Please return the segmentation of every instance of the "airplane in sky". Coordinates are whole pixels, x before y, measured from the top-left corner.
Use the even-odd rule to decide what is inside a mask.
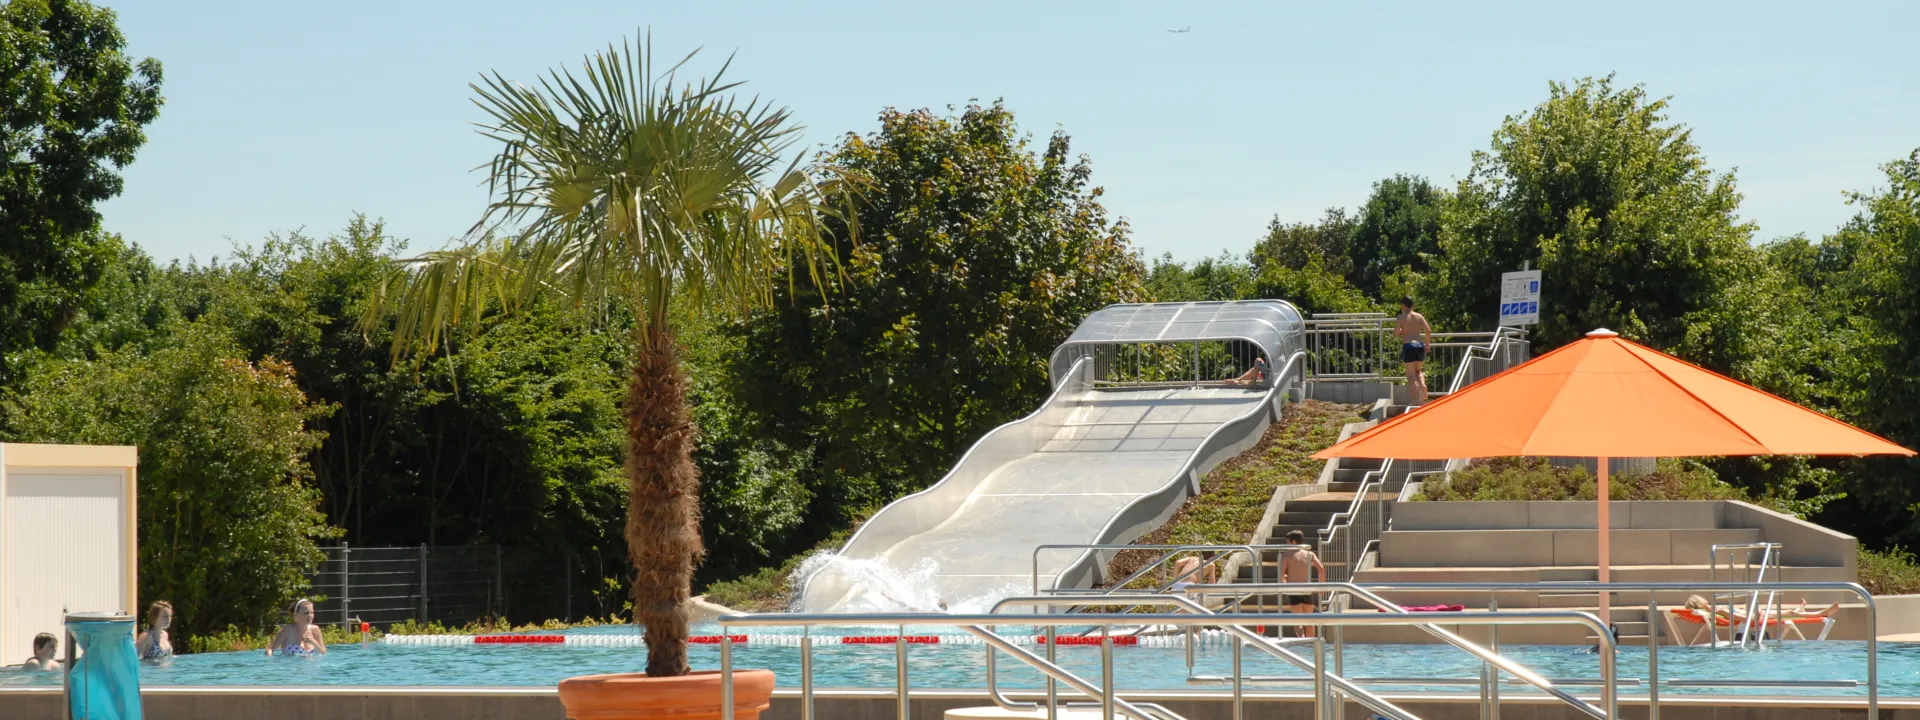
[[[1186,33],[1191,30],[1191,26],[1188,26],[1177,29],[1170,28],[1166,32],[1179,34],[1180,33]]]

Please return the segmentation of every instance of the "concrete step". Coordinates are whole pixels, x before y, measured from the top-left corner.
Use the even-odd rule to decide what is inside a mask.
[[[1381,566],[1386,567],[1521,567],[1594,565],[1597,552],[1597,531],[1588,530],[1390,530],[1381,536]],[[1617,565],[1708,564],[1711,545],[1757,542],[1761,537],[1758,529],[1617,529],[1612,531],[1612,562]]]
[[[1284,537],[1285,532],[1279,530],[1280,526],[1323,528],[1335,513],[1331,512],[1304,512],[1285,509],[1276,516],[1274,537]]]
[[[1334,483],[1356,483],[1364,481],[1367,474],[1375,471],[1366,469],[1342,469],[1336,468],[1333,473],[1331,480]]]
[[[1356,571],[1354,581],[1362,585],[1375,584],[1442,582],[1483,583],[1594,582],[1598,570],[1592,566],[1546,567],[1475,568],[1372,568]],[[1485,591],[1382,591],[1383,595],[1396,602],[1421,605],[1458,604],[1473,608],[1487,608],[1490,597],[1497,597],[1501,609],[1546,608],[1590,608],[1598,604],[1598,591],[1569,588],[1544,588],[1540,590],[1506,591],[1493,595]],[[1622,582],[1705,583],[1709,577],[1709,567],[1701,566],[1618,566],[1611,568],[1610,579]],[[1783,568],[1783,576],[1792,581],[1852,581],[1846,568],[1791,568]],[[1782,604],[1797,604],[1803,596],[1813,605],[1852,601],[1851,593],[1782,593]],[[1619,608],[1644,607],[1649,598],[1645,591],[1615,591],[1611,604]],[[1653,598],[1664,606],[1679,606],[1695,591],[1684,589],[1655,592]]]
[[[1344,458],[1334,460],[1336,472],[1349,470],[1366,471],[1379,470],[1384,464],[1384,460],[1376,459]]]

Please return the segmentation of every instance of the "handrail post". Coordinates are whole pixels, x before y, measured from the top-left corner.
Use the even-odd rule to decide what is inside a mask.
[[[735,720],[734,686],[732,668],[732,643],[728,628],[722,627],[720,635],[720,657],[722,720]]]
[[[1324,633],[1316,632],[1312,639],[1314,666],[1314,713],[1316,720],[1328,720],[1325,654],[1325,642],[1323,638]],[[1236,650],[1236,662],[1239,656]]]
[[[1102,673],[1102,720],[1114,720],[1115,714],[1115,697],[1113,655],[1113,645],[1111,635],[1111,624],[1102,625],[1101,651]],[[902,720],[910,720],[903,715]]]
[[[1243,689],[1243,653],[1244,640],[1236,636],[1232,636],[1232,671],[1233,675],[1232,698],[1232,720],[1244,720]]]
[[[907,639],[903,625],[898,628],[896,637],[897,693],[898,720],[911,720],[911,707],[908,675],[907,652]]]
[[[1653,592],[1649,590],[1648,620],[1648,720],[1660,720],[1659,701],[1659,688],[1658,649],[1661,637],[1660,632],[1661,621],[1665,618],[1658,618],[1657,600],[1653,599]]]
[[[807,626],[803,628],[800,648],[801,660],[801,720],[813,720],[814,716],[812,660],[811,655],[812,650],[811,627]]]
[[[1500,720],[1500,690],[1501,680],[1498,668],[1489,663],[1485,663],[1486,670],[1490,675],[1490,685],[1491,713],[1487,716],[1487,720]],[[1499,640],[1499,624],[1489,626],[1490,633],[1489,650],[1496,655],[1500,653]],[[1489,612],[1498,614],[1498,605],[1497,598],[1490,593],[1489,600]]]
[[[1047,704],[1047,720],[1057,720],[1058,706],[1058,700],[1057,679],[1050,674],[1046,674]],[[1046,630],[1046,659],[1049,664],[1056,664],[1056,638],[1057,626],[1049,625]],[[1189,650],[1189,676],[1191,676],[1191,650]],[[988,652],[992,652],[993,648],[989,645]]]

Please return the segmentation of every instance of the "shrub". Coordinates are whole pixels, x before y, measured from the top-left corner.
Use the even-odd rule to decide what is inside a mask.
[[[1414,499],[1438,501],[1559,500],[1593,500],[1597,498],[1597,478],[1584,467],[1555,467],[1543,458],[1495,458],[1475,463],[1452,474],[1447,481],[1426,483]],[[1711,470],[1693,461],[1663,459],[1657,463],[1655,471],[1647,474],[1616,474],[1610,478],[1609,494],[1611,500],[1746,500],[1746,496],[1737,488],[1720,481]]]
[[[1910,552],[1895,547],[1884,552],[1861,548],[1858,557],[1858,577],[1860,584],[1875,595],[1892,595],[1920,593],[1920,559]]]

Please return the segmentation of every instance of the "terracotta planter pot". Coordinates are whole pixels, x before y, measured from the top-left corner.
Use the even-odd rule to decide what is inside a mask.
[[[722,676],[715,670],[678,677],[651,678],[639,673],[592,675],[565,679],[559,683],[558,692],[568,718],[575,720],[649,720],[659,718],[678,720],[722,720]],[[774,673],[769,670],[735,670],[734,675],[735,720],[757,720],[761,712],[767,709],[775,681]]]

